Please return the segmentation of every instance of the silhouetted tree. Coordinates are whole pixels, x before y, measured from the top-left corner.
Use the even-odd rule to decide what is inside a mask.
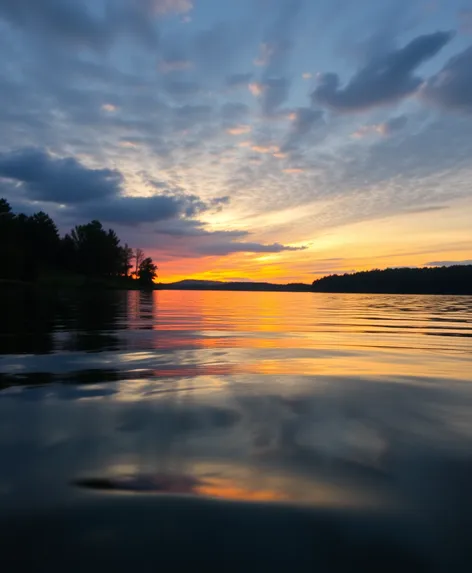
[[[0,216],[5,215],[12,215],[11,208],[11,207],[6,199],[2,198],[0,198]]]
[[[140,267],[145,257],[144,251],[142,249],[138,248],[137,248],[134,253],[135,265],[135,276],[138,277]]]
[[[141,283],[148,286],[152,285],[154,280],[157,276],[157,272],[158,268],[153,262],[152,258],[148,257],[141,262],[138,271],[138,278]]]
[[[124,244],[126,245],[122,248],[122,267],[121,274],[127,277],[131,268],[134,266],[132,262],[134,257],[134,253],[133,249],[128,246],[128,244]]]
[[[9,204],[5,199],[0,199],[0,279],[20,279],[30,281],[34,280],[41,274],[54,270],[92,277],[128,277],[136,261],[136,276],[144,284],[152,284],[157,268],[150,259],[145,259],[144,253],[140,248],[135,251],[126,244],[121,247],[120,240],[113,229],[106,230],[99,221],[95,220],[85,225],[78,225],[61,239],[56,224],[47,214],[41,211],[31,216],[13,213]]]
[[[74,256],[78,271],[89,276],[119,276],[123,271],[125,256],[119,240],[115,232],[110,229],[107,232],[99,221],[95,220],[87,224],[76,226],[71,232],[70,239],[66,239],[68,243],[72,242],[74,251]]]
[[[8,202],[4,199],[0,199],[0,278],[6,279],[16,277],[18,273],[17,265],[18,261],[17,227],[14,215]]]
[[[313,282],[313,290],[321,292],[383,293],[400,294],[472,294],[472,265],[456,265],[448,267],[402,268],[369,271],[350,274],[328,276]]]
[[[53,220],[45,213],[41,211],[27,218],[23,222],[23,235],[25,246],[25,264],[28,274],[32,279],[44,271],[53,268],[57,266],[60,247],[60,239],[58,230]]]

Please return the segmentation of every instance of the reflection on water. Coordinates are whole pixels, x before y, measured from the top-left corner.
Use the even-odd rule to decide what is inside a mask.
[[[467,563],[472,522],[472,385],[472,298],[464,297],[392,296],[292,293],[132,292],[35,293],[27,289],[3,291],[0,330],[0,517],[20,516],[15,526],[6,528],[13,548],[26,536],[34,547],[50,542],[38,535],[36,520],[49,520],[47,530],[68,531],[67,551],[93,552],[98,561],[112,551],[115,571],[134,568],[119,549],[118,539],[125,535],[128,548],[137,546],[144,565],[160,531],[162,557],[185,567],[185,559],[211,569],[217,556],[226,562],[214,570],[311,570],[322,562],[332,570],[459,570]],[[89,524],[96,523],[99,514],[104,529],[80,542]],[[202,527],[210,537],[228,545],[225,550],[197,537]],[[177,537],[190,551],[172,553]],[[219,539],[227,527],[237,539]],[[227,563],[230,545],[239,557]],[[270,546],[271,557],[255,557]],[[59,561],[44,560],[48,567],[59,567]],[[121,511],[127,525],[116,525]],[[323,548],[313,542],[325,534]],[[390,565],[379,556],[391,552]]]

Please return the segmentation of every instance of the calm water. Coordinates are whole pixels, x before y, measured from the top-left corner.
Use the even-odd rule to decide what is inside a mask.
[[[33,570],[83,570],[146,571],[188,569],[224,571],[470,571],[472,530],[472,297],[454,297],[192,292],[46,294],[10,290],[2,293],[0,340],[0,533],[5,553]]]

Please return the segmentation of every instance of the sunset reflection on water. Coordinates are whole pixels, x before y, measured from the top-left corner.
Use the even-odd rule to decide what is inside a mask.
[[[28,307],[23,304],[2,323],[0,336],[0,515],[47,511],[52,507],[92,511],[93,506],[165,509],[165,499],[182,499],[184,511],[192,512],[193,503],[232,503],[226,514],[229,520],[239,504],[337,513],[342,524],[350,515],[402,517],[427,536],[429,546],[441,550],[444,538],[462,544],[459,525],[472,513],[472,501],[467,483],[472,479],[470,452],[472,445],[472,299],[468,297],[435,297],[269,293],[161,292],[121,292],[64,294],[54,297],[30,293],[30,312],[49,316],[33,334],[22,326]],[[15,309],[16,292],[5,297],[6,308]],[[281,536],[287,523],[280,516],[273,522]]]

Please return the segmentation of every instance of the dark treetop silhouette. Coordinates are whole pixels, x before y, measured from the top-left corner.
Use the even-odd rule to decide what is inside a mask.
[[[118,237],[112,229],[105,230],[100,222],[96,220],[84,225],[78,225],[62,238],[53,220],[45,212],[39,212],[31,216],[13,213],[6,199],[0,199],[0,279],[25,281],[32,282],[43,276],[58,273],[96,279],[114,279],[125,284],[137,279],[140,285],[151,286],[157,275],[157,267],[149,257],[145,258],[141,248],[135,251],[126,245],[122,246]],[[130,275],[130,271],[134,266],[132,260],[136,260],[135,271]]]
[[[411,294],[472,294],[472,265],[456,265],[449,267],[415,268],[404,268],[380,270],[375,270],[350,274],[328,276],[315,281],[313,285],[313,290],[319,292],[333,292]]]

